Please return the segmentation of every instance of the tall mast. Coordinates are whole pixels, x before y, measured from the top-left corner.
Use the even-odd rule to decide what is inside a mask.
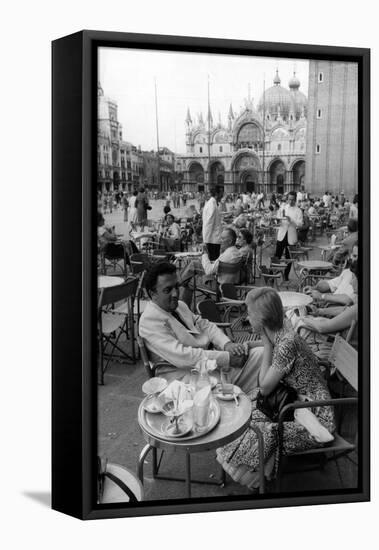
[[[157,152],[157,176],[158,190],[161,191],[160,180],[160,164],[159,143],[159,135],[158,114],[158,110],[157,91],[157,87],[156,78],[154,79],[155,85],[155,100],[156,122],[156,130]]]
[[[210,108],[210,93],[209,78],[209,74],[208,77],[208,190],[209,190],[211,182],[210,158],[210,113],[211,115]]]
[[[265,112],[265,75],[264,73],[263,86],[263,138],[262,159],[262,174],[263,192],[265,192],[264,186],[265,176],[264,178],[265,166],[265,121],[266,117]]]

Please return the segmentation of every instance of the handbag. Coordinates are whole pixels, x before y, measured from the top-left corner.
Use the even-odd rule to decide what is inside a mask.
[[[278,422],[280,414],[285,406],[296,401],[298,396],[296,391],[281,380],[279,383],[269,395],[264,396],[259,392],[256,405],[258,409],[274,422]],[[292,408],[286,411],[284,417],[284,421],[294,421],[294,412]]]

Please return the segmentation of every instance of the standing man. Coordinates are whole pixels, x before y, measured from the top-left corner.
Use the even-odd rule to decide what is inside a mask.
[[[296,244],[298,240],[297,233],[297,228],[303,226],[303,217],[301,209],[296,204],[296,194],[293,190],[288,193],[287,203],[284,208],[285,221],[284,219],[278,231],[276,249],[275,255],[277,258],[281,258],[284,250],[286,259],[290,259],[290,254],[287,246]],[[291,264],[288,264],[284,273],[284,280],[288,281],[289,272],[291,268]]]
[[[209,255],[210,262],[214,261],[219,257],[220,253],[221,219],[221,216],[218,207],[216,198],[217,194],[216,188],[210,188],[210,199],[205,203],[202,216],[203,225],[202,226],[203,242],[206,244]]]

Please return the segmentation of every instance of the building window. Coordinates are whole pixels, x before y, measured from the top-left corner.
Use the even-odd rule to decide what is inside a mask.
[[[320,119],[322,118],[322,111],[321,109],[317,109],[317,118]]]
[[[318,82],[321,83],[325,80],[323,78],[323,74],[321,71],[318,76]]]
[[[277,150],[280,151],[281,151],[281,144],[278,144],[277,146]]]
[[[321,150],[321,148],[320,144],[316,144],[316,154],[319,154]]]
[[[219,152],[223,152],[223,148],[221,145],[219,148]]]
[[[101,177],[102,177],[102,171],[100,171],[102,170],[98,171],[98,176]]]
[[[204,152],[203,151],[203,149],[201,146],[199,149],[200,153]]]

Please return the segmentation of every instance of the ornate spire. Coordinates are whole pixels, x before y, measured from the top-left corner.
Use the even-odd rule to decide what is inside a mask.
[[[280,85],[281,83],[281,81],[278,73],[278,69],[276,69],[276,74],[273,81],[274,85]]]
[[[204,125],[204,122],[202,112],[200,112],[198,116],[198,121],[199,125]]]
[[[213,125],[213,118],[210,106],[208,108],[207,122],[208,121],[210,127],[214,126]]]
[[[104,94],[103,89],[102,89],[100,81],[98,81],[97,90],[98,96],[103,96]]]
[[[230,103],[230,105],[228,115],[228,119],[233,120],[234,118],[234,114],[232,106],[232,103]]]
[[[192,118],[191,120],[190,110],[188,106],[187,110],[187,114],[185,122],[186,122],[188,126],[192,124]]]

